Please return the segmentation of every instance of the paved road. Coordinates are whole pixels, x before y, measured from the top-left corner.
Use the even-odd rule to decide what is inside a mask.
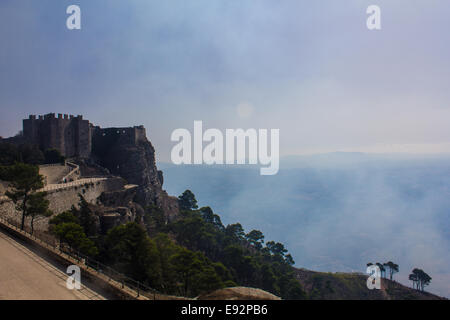
[[[105,299],[86,287],[82,286],[81,290],[70,290],[66,288],[67,275],[22,245],[16,242],[0,230],[0,299],[41,300],[93,300]]]

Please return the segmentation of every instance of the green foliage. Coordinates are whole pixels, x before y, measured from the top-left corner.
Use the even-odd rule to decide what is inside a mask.
[[[44,155],[37,145],[26,143],[19,145],[8,143],[2,142],[0,145],[0,165],[12,165],[16,162],[21,162],[34,165],[43,164],[45,160]]]
[[[153,238],[149,238],[144,229],[136,223],[129,223],[114,228],[109,231],[105,241],[105,248],[108,258],[108,263],[133,278],[143,282],[166,293],[188,296],[195,296],[201,293],[225,287],[224,282],[231,279],[230,271],[221,263],[214,263],[202,253],[193,251],[174,243],[167,234],[159,233]]]
[[[47,192],[37,192],[29,195],[28,206],[26,211],[26,215],[31,217],[30,222],[31,230],[31,234],[33,234],[34,228],[34,222],[36,218],[41,217],[50,217],[53,213],[49,208],[49,202],[46,198]]]
[[[44,152],[44,160],[46,164],[51,164],[64,163],[65,157],[61,155],[60,151],[57,149],[51,148],[53,149],[46,149]]]
[[[12,165],[16,162],[22,161],[21,160],[21,155],[16,145],[8,143],[0,143],[0,165]]]
[[[29,164],[37,165],[39,164],[43,164],[45,159],[44,155],[37,145],[31,144],[23,144],[18,147],[22,163],[23,162]]]
[[[10,189],[4,194],[13,201],[18,211],[22,212],[21,229],[23,230],[26,217],[30,208],[29,204],[30,196],[43,186],[43,176],[39,174],[39,167],[32,165],[18,162],[13,165],[0,168],[1,179],[4,180],[9,181],[9,185]],[[38,205],[38,199],[44,199],[42,195],[34,199],[34,205]],[[35,213],[36,209],[30,209]]]
[[[302,300],[307,298],[307,295],[303,289],[300,283],[295,279],[290,278],[287,288],[285,297],[286,299],[295,300]]]
[[[59,237],[60,241],[68,244],[72,249],[77,250],[86,255],[92,257],[96,257],[99,253],[98,244],[88,237],[90,235],[85,232],[93,229],[91,228],[96,226],[92,224],[89,224],[91,220],[84,215],[80,213],[87,204],[84,199],[80,195],[80,210],[78,210],[74,207],[70,210],[57,215],[53,217],[49,220],[49,231]]]
[[[105,243],[107,248],[108,261],[120,271],[137,280],[152,284],[156,283],[161,276],[153,271],[157,270],[159,255],[155,243],[149,239],[144,229],[136,223],[128,223],[114,228],[108,232]]]
[[[284,245],[280,243],[275,243],[274,241],[270,241],[268,242],[267,242],[266,246],[270,253],[277,257],[281,258],[285,258],[284,257],[287,252],[287,251],[284,247]]]
[[[66,222],[70,222],[78,224],[83,228],[83,232],[89,237],[95,237],[99,235],[96,228],[96,222],[95,213],[91,210],[90,206],[84,198],[84,197],[79,194],[79,210],[74,206],[69,210],[55,216],[49,220],[50,228],[52,228],[52,226]]]
[[[85,233],[88,237],[92,237],[97,235],[97,231],[95,214],[91,209],[88,203],[83,196],[79,193],[79,210],[72,205],[71,211],[74,216],[76,216]]]
[[[68,244],[72,249],[77,250],[86,255],[91,257],[95,257],[98,253],[98,250],[94,242],[87,237],[80,225],[73,222],[62,222],[64,223],[57,224],[52,228],[52,232],[59,237],[60,241]]]
[[[252,231],[245,235],[245,239],[254,247],[258,250],[262,249],[262,246],[264,242],[264,236],[262,232],[258,230],[252,230]]]
[[[171,294],[179,293],[179,288],[176,281],[176,273],[171,263],[171,259],[178,251],[179,247],[171,240],[167,234],[163,233],[158,233],[154,239],[158,252],[159,258],[158,257],[159,264],[158,268],[160,276],[158,283],[155,284],[155,287],[159,288],[163,292]]]
[[[154,205],[151,205],[146,208],[144,217],[144,221],[146,226],[149,233],[150,234],[158,234],[156,233],[161,232],[165,231],[166,222],[166,218],[162,209]]]
[[[220,254],[221,247],[219,243],[223,241],[218,229],[215,225],[208,223],[204,220],[199,212],[184,212],[183,218],[176,221],[168,226],[168,230],[174,233],[178,242],[179,243],[191,250],[197,250],[203,252],[211,258],[215,260]]]
[[[391,261],[388,262],[383,264],[383,265],[389,272],[390,280],[393,280],[393,276],[394,274],[399,272],[399,266]]]
[[[199,211],[201,214],[206,223],[208,223],[215,227],[216,229],[223,230],[224,228],[223,224],[222,224],[220,216],[216,214],[214,214],[213,210],[209,207],[203,207],[199,209]]]
[[[295,262],[292,256],[290,255],[292,254],[287,254],[285,257],[285,262],[289,265],[293,266],[295,263]]]
[[[43,177],[39,173],[39,169],[37,166],[18,162],[10,166],[2,167],[1,172],[1,176],[2,180],[9,181],[14,193],[19,192],[21,197],[28,192],[36,190],[43,187]]]
[[[183,192],[183,194],[178,197],[179,206],[181,210],[191,210],[196,209],[198,208],[197,201],[194,194],[189,190],[187,190]]]
[[[234,223],[236,224],[227,225],[225,229],[225,234],[231,242],[235,243],[236,242],[240,242],[243,240],[244,240],[245,233],[243,228],[241,224],[239,223]]]
[[[381,277],[384,278],[386,277],[386,269],[384,265],[378,262],[376,264],[379,268],[381,272]]]
[[[224,280],[228,281],[230,275],[226,267],[219,263],[214,263],[212,262],[200,252],[194,252],[182,247],[178,247],[177,252],[171,257],[170,262],[175,273],[175,277],[180,293],[185,296],[196,296],[201,293],[208,292],[225,287]]]
[[[184,248],[179,248],[177,253],[171,257],[170,262],[175,272],[178,282],[182,289],[182,295],[187,296],[192,295],[192,288],[199,284],[198,281],[201,276],[203,263],[202,262],[201,256],[192,251],[188,250]]]
[[[283,244],[272,241],[267,242],[264,248],[264,236],[260,230],[253,230],[246,234],[241,224],[237,223],[223,226],[219,216],[214,213],[210,207],[204,207],[195,211],[191,205],[185,205],[181,217],[166,226],[167,232],[173,234],[179,244],[192,251],[199,251],[216,263],[220,263],[227,271],[226,277],[217,267],[215,272],[220,274],[223,282],[246,286],[262,288],[286,299],[302,299],[306,296],[299,283],[294,276],[292,266],[294,262],[291,255],[287,251]],[[196,199],[194,195],[186,192],[191,199]]]
[[[79,219],[70,211],[66,211],[53,217],[49,220],[50,229],[53,226],[63,223],[74,223],[79,224]]]
[[[409,276],[409,280],[413,281],[413,287],[423,292],[425,286],[429,285],[432,279],[427,273],[422,270],[423,269],[414,268]]]

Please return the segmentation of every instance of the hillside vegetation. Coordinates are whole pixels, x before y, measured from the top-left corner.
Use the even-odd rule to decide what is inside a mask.
[[[83,254],[113,268],[135,280],[164,294],[188,297],[206,296],[210,293],[228,287],[260,288],[282,299],[442,299],[422,290],[432,280],[423,278],[426,273],[419,269],[414,269],[410,279],[415,280],[417,289],[412,289],[390,280],[382,279],[382,290],[369,290],[366,285],[367,275],[357,274],[323,273],[293,268],[294,260],[282,243],[267,240],[260,230],[245,231],[240,223],[224,225],[210,207],[198,207],[195,195],[187,189],[178,197],[179,213],[174,217],[168,217],[161,208],[155,205],[147,206],[128,223],[116,226],[106,231],[99,228],[97,222],[101,211],[98,206],[86,202],[81,193],[79,205],[50,219],[50,231],[72,250]],[[15,202],[22,213],[22,228],[25,216],[37,217],[51,215],[44,192],[36,192],[42,185],[42,177],[34,164],[25,164],[23,152],[16,158],[4,153],[0,163],[0,179],[10,182],[13,188],[5,194]],[[390,262],[390,270],[398,269],[397,265]]]
[[[208,207],[197,209],[195,196],[187,190],[179,199],[181,210],[180,214],[174,221],[167,221],[161,209],[156,207],[148,207],[142,217],[137,217],[136,221],[114,227],[105,234],[95,228],[96,206],[89,204],[80,196],[79,207],[55,216],[50,221],[50,231],[74,250],[94,258],[140,282],[165,294],[193,297],[219,289],[238,286],[260,288],[285,299],[303,299],[307,298],[298,281],[295,279],[292,266],[294,261],[282,244],[269,241],[264,244],[264,235],[256,229],[246,234],[239,223],[224,226],[219,217]]]
[[[369,290],[366,285],[367,275],[355,273],[333,273],[317,272],[304,269],[300,269],[294,268],[296,277],[301,283],[303,288],[310,299],[317,300],[410,300],[442,300],[443,298],[427,292],[422,292],[405,286],[397,282],[386,279],[381,280],[381,290]]]

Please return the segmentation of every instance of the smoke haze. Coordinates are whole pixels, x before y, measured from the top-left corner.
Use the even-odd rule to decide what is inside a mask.
[[[448,179],[450,172],[450,158],[444,157],[378,156],[374,155],[338,153],[318,156],[282,158],[280,173],[271,177],[260,177],[256,168],[233,167],[183,166],[161,165],[165,174],[165,187],[170,194],[178,195],[188,188],[194,192],[201,205],[208,205],[223,218],[224,224],[241,222],[246,230],[259,229],[266,235],[266,241],[273,240],[284,243],[293,256],[297,266],[322,271],[365,272],[366,263],[394,261],[400,265],[400,273],[395,276],[397,280],[409,286],[408,275],[414,267],[418,267],[430,274],[433,279],[427,290],[450,297],[450,275],[448,268],[450,261],[450,183]]]

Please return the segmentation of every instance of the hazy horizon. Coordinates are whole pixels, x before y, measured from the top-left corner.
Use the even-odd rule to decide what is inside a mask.
[[[0,38],[2,42],[0,53],[0,103],[2,110],[0,121],[0,136],[13,136],[21,127],[21,120],[31,114],[59,113],[82,114],[93,123],[103,127],[144,125],[161,161],[169,161],[171,148],[170,133],[177,128],[192,128],[194,120],[202,120],[206,128],[280,128],[280,155],[341,151],[433,153],[450,151],[450,93],[447,89],[450,69],[450,44],[442,39],[442,30],[449,30],[450,8],[445,0],[421,1],[376,1],[381,8],[382,30],[369,31],[366,26],[366,9],[373,1],[285,1],[231,2],[222,0],[189,2],[176,0],[166,3],[155,1],[81,0],[77,2],[82,11],[82,30],[66,30],[67,3],[53,0],[5,0],[0,2]]]
[[[177,196],[187,189],[193,191],[201,206],[209,206],[221,216],[224,224],[241,222],[247,232],[253,229],[260,229],[266,236],[266,241],[272,240],[284,243],[296,262],[296,266],[325,272],[365,272],[366,263],[394,261],[400,265],[400,273],[394,277],[404,285],[411,286],[408,276],[414,267],[422,268],[434,278],[427,290],[450,298],[450,274],[447,269],[450,259],[450,222],[449,218],[450,198],[450,184],[447,178],[450,174],[450,162],[448,157],[414,157],[406,160],[402,157],[379,157],[365,154],[365,160],[356,154],[342,155],[330,154],[322,159],[312,156],[297,164],[284,165],[281,160],[279,173],[272,177],[259,176],[257,169],[246,166],[178,166],[160,163],[158,167],[164,171],[164,188],[172,195]]]

